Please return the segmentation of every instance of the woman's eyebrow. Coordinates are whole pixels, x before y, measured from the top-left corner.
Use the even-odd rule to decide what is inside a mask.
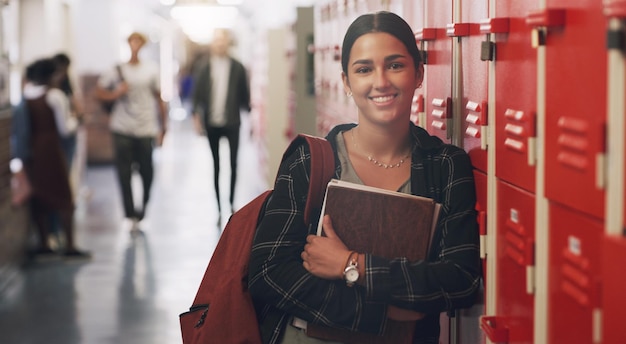
[[[401,58],[405,58],[407,56],[400,54],[393,54],[395,55],[391,55],[384,58],[385,62],[393,61],[394,60]],[[355,60],[352,64],[352,65],[363,64],[367,65],[373,63],[371,59],[362,59],[358,60]]]

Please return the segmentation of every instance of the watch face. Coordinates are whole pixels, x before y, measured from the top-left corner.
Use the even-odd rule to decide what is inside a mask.
[[[358,280],[359,274],[358,270],[355,268],[350,268],[352,269],[347,269],[347,271],[345,273],[345,277],[346,281],[351,282],[355,282]]]

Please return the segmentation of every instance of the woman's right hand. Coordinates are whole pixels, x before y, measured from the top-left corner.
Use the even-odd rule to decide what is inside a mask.
[[[425,317],[425,314],[418,312],[404,309],[389,305],[388,307],[387,316],[390,319],[398,321],[411,321],[420,320]]]

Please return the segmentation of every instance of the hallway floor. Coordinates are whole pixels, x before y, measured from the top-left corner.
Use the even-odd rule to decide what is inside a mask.
[[[138,233],[131,232],[122,215],[121,198],[112,166],[89,167],[84,178],[88,192],[80,194],[76,216],[76,233],[79,247],[89,250],[93,256],[90,261],[74,262],[55,260],[29,262],[18,274],[0,296],[0,344],[109,344],[169,344],[181,342],[178,315],[189,308],[219,236],[217,207],[214,194],[212,161],[207,139],[194,134],[191,119],[171,120],[164,146],[155,152],[155,178],[151,200]],[[241,206],[267,188],[264,177],[259,174],[257,145],[250,141],[248,120],[243,122],[242,129],[235,207]],[[228,188],[230,176],[227,143],[222,141],[220,180],[223,212],[228,211]],[[226,222],[229,214],[223,214],[222,223]],[[138,177],[133,183],[140,188]]]

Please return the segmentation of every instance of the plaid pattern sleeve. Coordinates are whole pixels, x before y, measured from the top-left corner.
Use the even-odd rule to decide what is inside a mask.
[[[378,302],[367,302],[364,288],[348,288],[343,280],[326,280],[315,277],[304,269],[300,255],[306,242],[306,235],[316,232],[314,226],[309,230],[303,219],[303,213],[309,181],[310,163],[310,154],[307,146],[302,146],[280,166],[271,198],[268,202],[265,214],[254,238],[249,269],[249,287],[257,308],[264,343],[276,343],[280,338],[282,330],[292,315],[308,321],[357,331],[379,333],[384,329],[386,314],[386,305]]]

